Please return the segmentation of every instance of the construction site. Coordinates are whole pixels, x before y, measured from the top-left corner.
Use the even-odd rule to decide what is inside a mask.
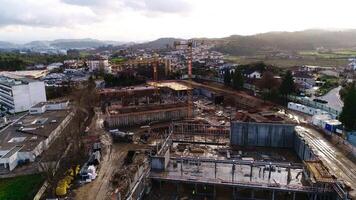
[[[114,199],[253,199],[351,199],[350,194],[353,190],[353,185],[343,183],[319,157],[317,152],[300,132],[300,123],[279,108],[244,94],[237,95],[218,89],[213,89],[196,82],[189,84],[183,81],[166,81],[164,82],[149,82],[145,85],[135,87],[103,89],[99,92],[102,104],[100,117],[108,134],[112,135],[114,142],[108,156],[104,156],[102,163],[108,162],[108,171],[100,172],[109,182],[107,194]],[[96,191],[101,194],[102,186]]]
[[[307,124],[305,115],[289,111],[284,108],[265,101],[241,91],[237,91],[216,83],[192,80],[191,57],[188,61],[188,80],[170,81],[157,81],[157,73],[153,74],[153,80],[143,85],[129,87],[100,89],[99,93],[101,102],[101,109],[96,111],[97,118],[95,123],[98,128],[91,131],[103,131],[104,143],[104,153],[97,179],[107,180],[103,183],[94,181],[84,190],[77,192],[78,199],[147,199],[152,200],[167,199],[249,199],[253,200],[272,199],[304,199],[311,200],[354,199],[356,186],[355,165],[349,157],[315,128]],[[186,44],[191,56],[191,44]],[[153,73],[157,71],[157,65],[153,64]],[[86,192],[91,191],[92,197]]]

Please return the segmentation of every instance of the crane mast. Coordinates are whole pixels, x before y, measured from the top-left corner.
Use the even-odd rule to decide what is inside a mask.
[[[187,66],[188,72],[188,85],[190,89],[187,91],[188,97],[187,101],[188,105],[188,118],[192,118],[193,116],[193,109],[192,90],[192,69],[193,51],[192,53],[193,47],[193,40],[190,40],[186,41],[178,41],[174,43],[175,48],[179,47],[183,47],[187,52],[188,68]]]

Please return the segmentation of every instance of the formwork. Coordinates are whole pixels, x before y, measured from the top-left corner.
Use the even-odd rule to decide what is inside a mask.
[[[171,139],[172,137],[173,142],[195,143],[206,144],[225,144],[227,143],[230,132],[230,130],[228,126],[216,125],[205,124],[187,123],[172,123],[170,127],[170,131],[172,132]]]

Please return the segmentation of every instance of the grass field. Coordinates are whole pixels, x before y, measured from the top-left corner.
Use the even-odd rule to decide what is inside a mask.
[[[296,66],[309,65],[318,66],[331,67],[346,66],[348,63],[347,59],[331,58],[320,58],[313,56],[304,56],[301,58],[291,58],[293,59],[287,58],[271,58],[259,56],[248,57],[246,56],[227,56],[225,59],[234,63],[243,64],[249,64],[247,63],[262,61],[266,63],[266,64],[270,64],[278,67],[285,68]]]
[[[114,58],[110,59],[110,62],[114,64],[119,64],[126,61],[126,59],[124,58]]]
[[[34,196],[44,181],[42,176],[40,174],[36,174],[34,175],[29,175],[16,177],[14,178],[0,179],[0,199],[3,200],[28,200],[33,199]]]
[[[301,51],[300,50],[299,55],[304,56],[311,56],[317,58],[340,58],[338,59],[344,58],[346,59],[350,57],[355,57],[356,55],[356,51],[352,50],[336,50],[328,52],[308,51]]]

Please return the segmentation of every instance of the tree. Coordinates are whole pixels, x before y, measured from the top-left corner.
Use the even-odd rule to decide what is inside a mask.
[[[265,71],[264,73],[263,71],[262,77],[257,83],[258,87],[263,90],[263,89],[268,91],[266,92],[270,92],[273,88],[274,89],[278,88],[279,84],[277,80],[274,78],[274,74],[273,73],[269,71]]]
[[[265,71],[264,73],[263,71],[262,78],[257,82],[257,86],[261,89],[262,93],[262,96],[264,100],[276,100],[278,96],[278,92],[279,82],[278,80],[274,78],[274,74],[270,71]]]
[[[352,84],[351,86],[346,92],[344,99],[344,106],[340,115],[340,120],[344,125],[347,130],[356,130],[356,88],[355,84]]]
[[[295,92],[296,90],[293,77],[291,71],[288,70],[284,77],[283,77],[281,85],[279,89],[280,94],[286,96]]]
[[[242,71],[236,70],[232,77],[232,81],[233,87],[234,88],[238,90],[242,89],[243,88],[244,80],[243,76],[241,72]]]
[[[226,69],[224,72],[224,83],[226,86],[230,86],[231,84],[231,74],[229,69]]]

